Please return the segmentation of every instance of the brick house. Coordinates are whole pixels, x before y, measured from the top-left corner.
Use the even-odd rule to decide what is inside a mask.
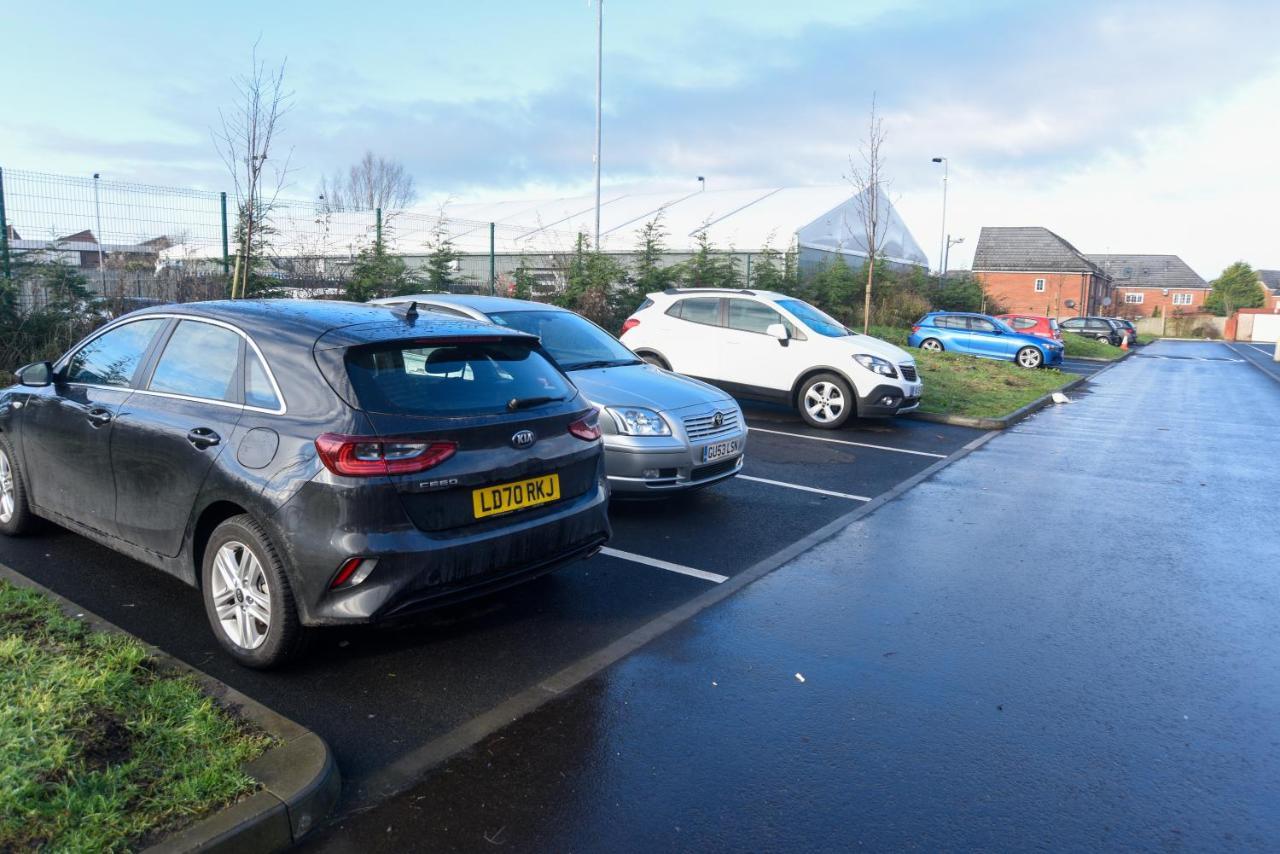
[[[1211,291],[1210,285],[1176,255],[1088,254],[1088,258],[1110,276],[1114,284],[1113,305],[1108,313],[1132,319],[1147,317],[1198,313],[1203,311],[1205,301]]]
[[[1257,270],[1259,281],[1263,286],[1266,296],[1266,300],[1263,307],[1272,313],[1280,313],[1280,270]]]
[[[990,301],[1008,312],[1034,314],[1060,318],[1101,314],[1104,309],[1104,301],[1112,295],[1112,280],[1104,271],[1062,237],[1043,227],[982,227],[971,269]]]

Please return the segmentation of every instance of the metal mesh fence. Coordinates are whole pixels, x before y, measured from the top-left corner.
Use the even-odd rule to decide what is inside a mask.
[[[93,294],[122,306],[225,297],[240,254],[237,200],[223,193],[9,169],[0,169],[0,276],[13,285],[22,308],[38,308],[50,299],[45,272],[55,265],[60,273],[79,275]],[[254,276],[270,283],[273,294],[300,297],[341,297],[362,253],[371,251],[380,236],[385,254],[403,259],[411,280],[420,280],[433,251],[447,242],[455,253],[447,269],[448,289],[465,292],[510,291],[517,268],[527,268],[544,294],[563,286],[563,271],[577,239],[573,233],[526,226],[472,221],[418,210],[331,210],[321,201],[278,199],[269,205],[252,252]]]

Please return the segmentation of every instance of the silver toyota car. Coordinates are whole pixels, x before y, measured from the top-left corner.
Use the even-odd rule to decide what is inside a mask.
[[[724,391],[643,362],[611,335],[577,313],[550,305],[500,297],[445,294],[419,294],[374,301],[386,305],[416,303],[419,309],[486,321],[539,336],[546,351],[571,378],[586,398],[603,410],[599,425],[604,435],[606,470],[615,497],[639,498],[707,486],[737,474],[742,468],[747,432],[741,409]]]

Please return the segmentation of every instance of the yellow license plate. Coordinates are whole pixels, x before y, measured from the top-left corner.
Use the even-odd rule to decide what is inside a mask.
[[[551,474],[510,483],[484,487],[473,491],[473,505],[475,518],[481,518],[511,512],[552,502],[560,498],[560,487],[558,474]]]

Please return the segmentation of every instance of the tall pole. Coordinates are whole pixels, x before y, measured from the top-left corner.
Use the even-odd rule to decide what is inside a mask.
[[[104,299],[107,295],[104,261],[101,241],[103,237],[100,213],[99,196],[99,173],[94,173],[93,177],[95,216],[97,235],[97,252],[99,264],[99,274],[101,293]]]
[[[940,239],[939,278],[939,285],[943,280],[945,263],[947,234],[946,229],[947,189],[948,182],[949,162],[947,157],[934,157],[931,162],[943,164],[944,170],[942,200],[942,218]]]
[[[496,224],[490,221],[489,226],[489,277],[490,291],[491,295],[496,294],[496,265],[495,242]]]
[[[597,55],[596,100],[595,149],[594,161],[595,165],[595,228],[594,233],[596,250],[600,251],[601,166],[602,114],[602,44],[603,22],[603,0],[597,0]]]
[[[230,276],[229,245],[227,210],[227,198],[225,192],[220,192],[220,199],[221,225],[221,232],[223,259],[223,270],[224,276]]]
[[[10,250],[8,236],[8,226],[5,212],[4,195],[3,168],[0,168],[0,264],[2,264],[3,274],[6,281],[11,280]]]

